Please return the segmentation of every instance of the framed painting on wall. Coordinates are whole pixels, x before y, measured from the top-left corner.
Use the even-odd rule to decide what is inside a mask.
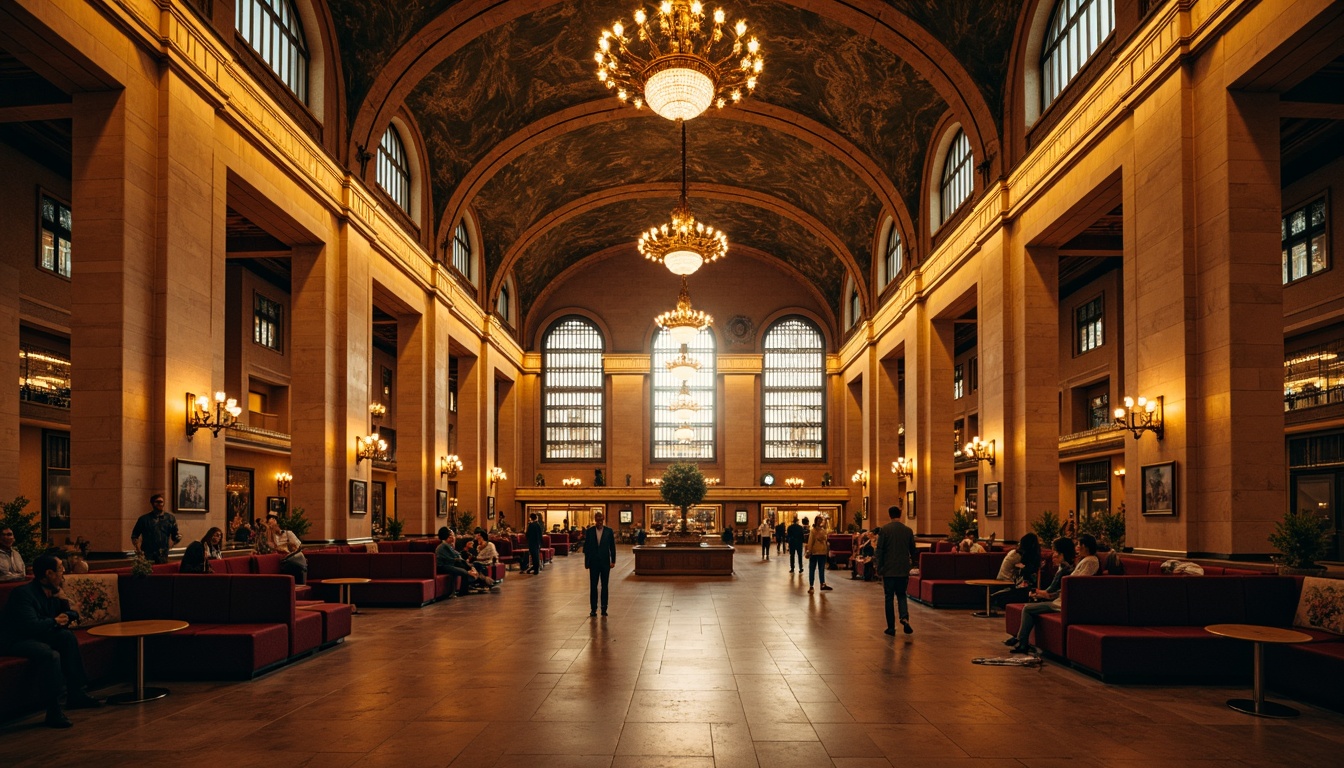
[[[620,518],[619,520],[621,524],[628,524],[632,523],[633,517],[633,513],[632,509],[621,509],[619,512]]]
[[[384,528],[386,515],[386,481],[372,481],[370,489],[370,508],[373,518],[372,524],[380,530]]]
[[[273,514],[280,516],[287,514],[288,510],[288,498],[281,496],[275,496],[271,497],[267,497],[267,511],[268,515]]]
[[[249,524],[255,515],[253,510],[254,474],[252,469],[247,468],[226,466],[226,530],[230,536],[235,533],[240,525]]]
[[[917,510],[916,501],[917,500],[916,491],[912,490],[906,493],[906,515],[908,519],[915,519]]]
[[[744,509],[737,509],[735,512],[735,520],[736,524],[746,524],[748,521],[748,510]]]
[[[43,520],[44,539],[51,530],[69,530],[71,526],[71,502],[70,437],[68,433],[44,430],[44,480],[42,506],[44,511]]]
[[[174,459],[173,507],[175,512],[208,512],[209,496],[209,464],[181,459]]]
[[[495,498],[494,496],[487,496],[487,520],[494,520],[496,515]]]
[[[984,484],[984,513],[986,517],[999,517],[1001,513],[1000,502],[1001,483],[995,482]]]
[[[444,490],[436,490],[436,517],[443,518],[447,517],[448,513],[448,492]]]
[[[1177,512],[1177,490],[1176,461],[1143,466],[1141,470],[1142,485],[1141,490],[1141,515],[1174,516]]]
[[[351,515],[361,515],[366,514],[368,510],[367,487],[366,481],[354,479],[350,479],[349,504],[349,510]]]

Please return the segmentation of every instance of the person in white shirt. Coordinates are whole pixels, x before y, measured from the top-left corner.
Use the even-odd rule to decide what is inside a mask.
[[[2,528],[0,532],[0,582],[26,580],[26,566],[18,550],[14,547],[16,539],[13,530],[9,528]]]
[[[266,522],[269,540],[272,551],[283,556],[280,566],[281,572],[293,576],[296,584],[302,585],[306,582],[307,566],[306,556],[302,552],[302,544],[298,537],[290,530],[281,529],[277,518],[271,516]]]
[[[769,560],[771,543],[771,539],[774,529],[767,520],[763,520],[758,528],[758,533],[762,547],[762,559]]]
[[[1034,591],[1033,597],[1047,602],[1032,603],[1023,608],[1022,623],[1016,638],[1009,638],[1014,642],[1013,653],[1026,653],[1030,651],[1029,638],[1040,614],[1061,611],[1062,579],[1077,576],[1093,576],[1100,572],[1099,560],[1096,556],[1097,542],[1091,534],[1083,534],[1078,541],[1085,554],[1079,559],[1074,542],[1066,537],[1054,541],[1053,552],[1054,560],[1058,570],[1055,579],[1047,589]]]

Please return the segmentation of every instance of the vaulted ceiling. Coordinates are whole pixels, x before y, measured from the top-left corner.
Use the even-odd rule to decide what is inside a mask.
[[[515,275],[522,314],[558,275],[586,258],[633,246],[639,230],[665,221],[677,196],[680,139],[675,124],[619,104],[596,80],[591,57],[599,31],[654,0],[426,0],[411,4],[366,0],[329,0],[343,69],[351,147],[374,146],[397,110],[407,110],[423,136],[434,239],[441,242],[464,212],[471,211],[482,235],[489,299],[507,273]],[[740,105],[688,122],[690,198],[697,217],[725,230],[733,243],[780,260],[829,304],[837,316],[846,274],[870,291],[873,241],[885,217],[895,214],[907,227],[921,215],[921,177],[937,123],[948,113],[966,127],[979,160],[997,155],[1009,55],[1024,0],[721,0],[731,19],[746,18],[763,45],[767,65],[756,94]]]

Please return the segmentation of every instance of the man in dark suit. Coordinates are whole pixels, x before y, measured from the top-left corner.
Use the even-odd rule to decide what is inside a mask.
[[[58,557],[47,554],[35,560],[33,581],[12,591],[0,620],[0,655],[24,657],[33,660],[39,668],[38,677],[47,708],[46,726],[56,728],[69,728],[72,724],[59,705],[59,695],[63,681],[67,692],[66,707],[73,709],[98,707],[102,704],[85,692],[86,676],[77,641],[71,628],[79,621],[79,614],[71,609],[62,592],[64,580],[64,564]]]
[[[614,567],[616,559],[615,538],[614,533],[610,528],[604,527],[604,514],[598,511],[594,516],[594,525],[585,531],[583,548],[585,567],[589,571],[590,591],[590,616],[596,616],[599,605],[599,580],[600,582],[600,604],[602,616],[607,616],[610,570]]]
[[[886,622],[885,634],[894,636],[896,614],[893,604],[893,596],[899,604],[899,617],[905,634],[912,634],[913,630],[909,622],[907,591],[909,575],[916,556],[916,546],[913,531],[899,520],[902,512],[899,506],[893,505],[888,511],[891,521],[879,529],[875,557],[875,571],[883,579]]]
[[[532,512],[526,531],[526,537],[531,565],[531,573],[538,575],[541,563],[541,549],[544,532],[540,519],[540,515]]]
[[[796,518],[786,529],[786,535],[790,561],[790,573],[794,572],[795,555],[798,564],[797,568],[800,573],[804,571],[803,550],[803,544],[806,538],[806,531]]]

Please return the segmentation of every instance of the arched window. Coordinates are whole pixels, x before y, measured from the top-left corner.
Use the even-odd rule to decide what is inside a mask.
[[[543,458],[547,460],[602,460],[604,453],[604,421],[603,338],[598,328],[589,320],[574,315],[557,321],[547,332],[543,340],[543,381],[542,400],[543,422]]]
[[[685,419],[673,414],[671,408],[682,387],[682,381],[668,372],[667,363],[681,354],[681,350],[667,330],[659,330],[654,338],[652,354],[653,442],[653,460],[662,461],[689,459],[713,460],[715,456],[716,345],[712,332],[706,328],[701,330],[685,352],[701,365],[687,383],[687,390],[697,406],[691,418]],[[679,437],[677,433],[681,427],[689,428],[689,433]]]
[[[474,283],[474,277],[472,269],[473,262],[471,241],[465,220],[459,222],[454,231],[452,246],[452,265],[461,275]]]
[[[856,283],[851,279],[849,283],[848,306],[848,328],[855,327],[861,318],[862,312],[862,307]]]
[[[269,66],[286,86],[305,104],[308,100],[308,81],[309,55],[299,15],[292,0],[235,0],[235,27],[247,43]]]
[[[376,170],[378,184],[402,210],[411,213],[411,188],[410,165],[405,147],[395,127],[389,126],[380,142]]]
[[[496,306],[496,313],[499,318],[507,323],[512,324],[511,287],[510,281],[506,280],[500,290]]]
[[[1041,98],[1042,110],[1051,103],[1083,67],[1100,45],[1113,31],[1115,21],[1114,0],[1057,0],[1048,23],[1040,60],[1042,93]]]
[[[897,278],[904,266],[904,256],[903,245],[898,228],[894,220],[890,220],[885,245],[885,280],[888,284]]]
[[[943,165],[940,189],[940,201],[941,223],[950,219],[957,210],[970,196],[973,190],[973,158],[968,138],[963,130],[958,129],[950,145]]]
[[[764,355],[762,381],[763,458],[787,460],[825,460],[825,349],[823,336],[815,325],[800,317],[785,317],[773,324],[764,335]]]

